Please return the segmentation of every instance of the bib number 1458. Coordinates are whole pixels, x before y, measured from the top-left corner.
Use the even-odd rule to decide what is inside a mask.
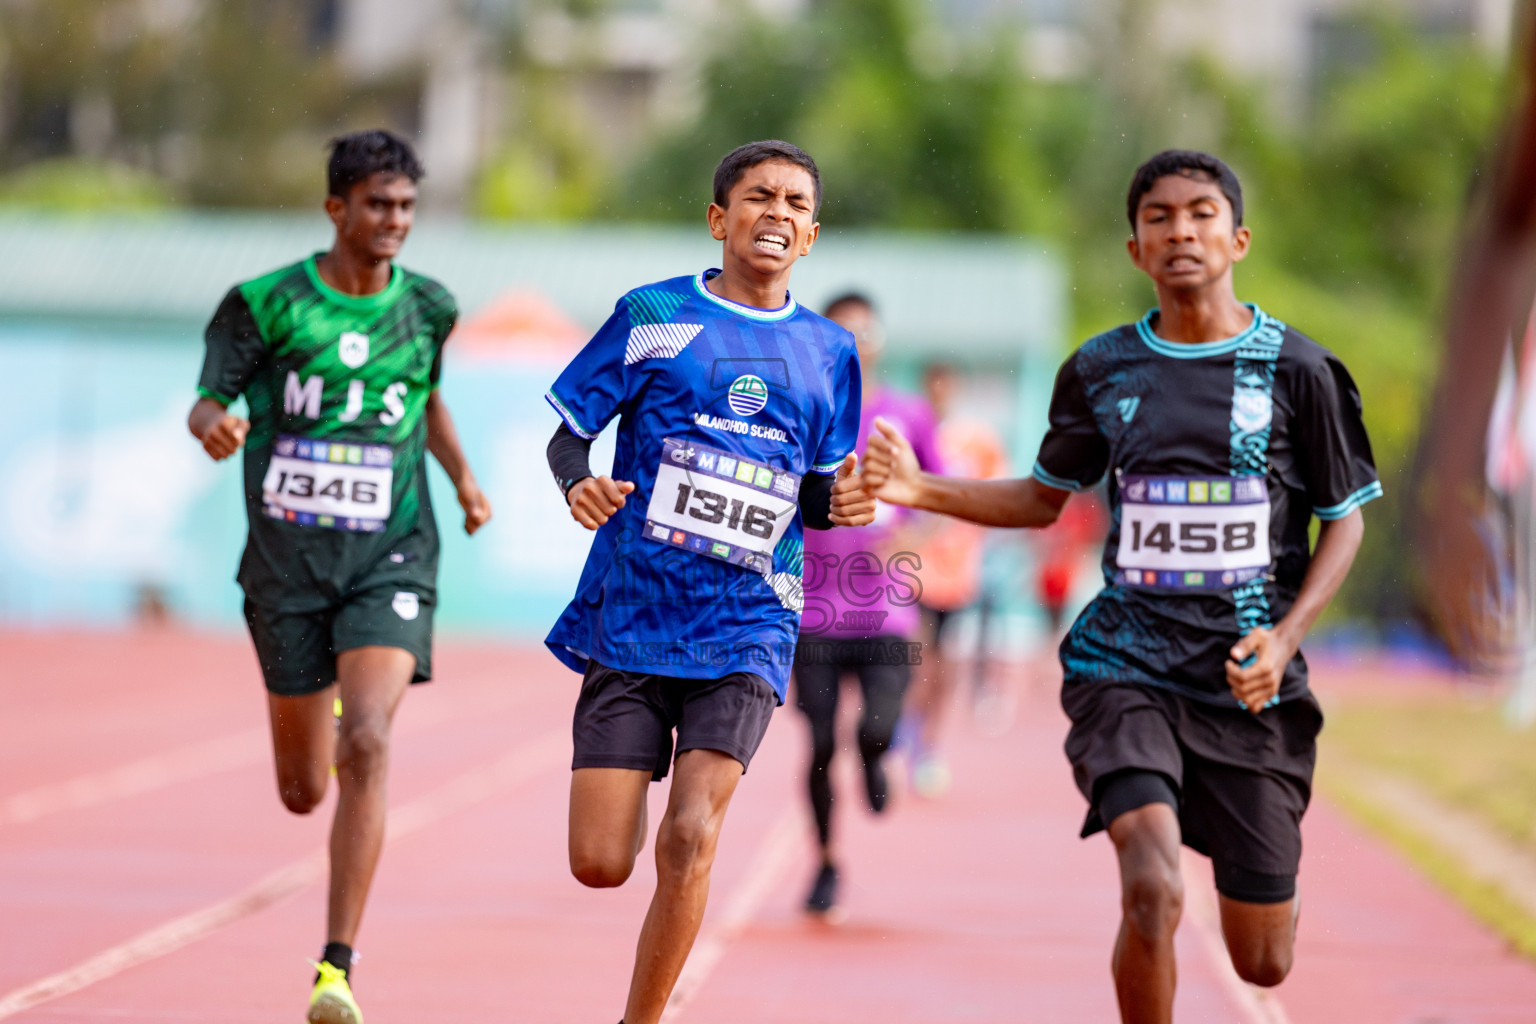
[[[1137,586],[1216,588],[1244,583],[1267,571],[1270,563],[1270,507],[1265,479],[1261,477],[1183,477],[1124,474],[1119,479],[1122,501],[1116,558],[1119,583]]]
[[[1151,548],[1165,555],[1177,551],[1187,554],[1236,553],[1251,551],[1256,548],[1258,524],[1252,520],[1226,523],[1190,521],[1175,523],[1165,521],[1149,522],[1136,518],[1131,521],[1130,551],[1135,554]]]

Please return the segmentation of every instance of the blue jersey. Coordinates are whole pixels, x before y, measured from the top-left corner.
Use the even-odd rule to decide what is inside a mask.
[[[860,411],[860,372],[852,334],[790,300],[778,310],[762,310],[721,299],[705,287],[713,271],[641,287],[621,297],[612,315],[545,396],[573,432],[589,440],[619,416],[613,477],[636,484],[623,509],[596,532],[575,596],[545,640],[557,657],[579,672],[590,659],[612,668],[689,678],[717,678],[740,670],[760,674],[784,698],[802,607],[803,528],[797,505],[800,482],[806,473],[832,474],[856,445]]]

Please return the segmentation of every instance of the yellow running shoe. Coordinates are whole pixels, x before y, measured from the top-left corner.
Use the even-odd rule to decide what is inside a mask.
[[[306,1019],[309,1024],[362,1024],[363,1016],[352,994],[344,972],[328,962],[313,964],[320,974],[312,993]]]

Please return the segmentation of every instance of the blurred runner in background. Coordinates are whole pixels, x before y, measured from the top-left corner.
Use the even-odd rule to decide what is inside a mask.
[[[1102,509],[1092,495],[1084,495],[1082,500],[1065,505],[1060,517],[1052,526],[1031,535],[1036,552],[1036,597],[1047,619],[1049,633],[1047,639],[1052,645],[1060,640],[1067,610],[1088,558],[1104,537],[1104,529]]]
[[[793,669],[797,704],[809,720],[812,744],[808,789],[819,840],[820,865],[805,907],[812,913],[835,915],[839,882],[831,828],[833,797],[830,767],[836,748],[836,722],[842,678],[856,673],[864,700],[858,735],[868,805],[877,814],[885,809],[888,793],[883,758],[891,743],[911,676],[919,627],[917,602],[922,591],[917,559],[904,544],[914,515],[890,505],[878,508],[874,524],[860,529],[808,532],[805,536],[805,606]],[[919,464],[936,472],[939,465],[933,413],[919,397],[899,393],[881,384],[877,370],[885,342],[871,300],[851,292],[830,302],[824,315],[853,333],[857,345],[864,393],[858,438],[867,438],[875,415],[900,424],[915,449]]]
[[[991,603],[982,588],[982,560],[987,537],[987,529],[960,520],[930,518],[917,530],[922,582],[921,608],[923,649],[901,728],[903,741],[911,743],[912,786],[919,795],[933,799],[947,791],[951,780],[950,770],[941,748],[943,730],[961,677],[957,665],[946,664],[945,643],[953,647],[952,628],[957,614],[976,604],[979,618],[972,664],[974,687],[979,696],[986,685],[986,632]],[[938,423],[938,449],[947,473],[960,478],[987,479],[1000,476],[1007,471],[1007,454],[995,430],[983,421],[955,413],[955,401],[962,381],[955,367],[938,362],[929,364],[924,373],[924,390]]]

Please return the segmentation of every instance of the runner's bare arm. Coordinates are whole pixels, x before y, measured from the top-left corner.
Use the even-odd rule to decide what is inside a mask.
[[[243,444],[250,428],[249,420],[228,413],[224,404],[212,398],[200,397],[189,412],[188,423],[189,432],[201,442],[205,451],[216,461],[223,460],[238,451]]]
[[[429,395],[425,409],[428,434],[428,447],[456,487],[458,500],[465,513],[464,526],[466,534],[472,535],[492,517],[491,504],[481,490],[463,452],[451,414],[438,389],[434,389]]]
[[[1287,615],[1275,627],[1254,629],[1231,648],[1231,658],[1226,664],[1227,679],[1234,696],[1252,712],[1257,714],[1278,693],[1286,667],[1294,656],[1307,632],[1343,583],[1361,544],[1364,528],[1362,512],[1358,508],[1342,518],[1321,522],[1316,549],[1296,601]]]
[[[1044,485],[1032,477],[1007,480],[976,480],[947,477],[921,471],[911,444],[897,429],[879,416],[865,454],[864,487],[877,498],[895,504],[948,515],[985,526],[1039,528],[1055,523],[1072,492]]]

